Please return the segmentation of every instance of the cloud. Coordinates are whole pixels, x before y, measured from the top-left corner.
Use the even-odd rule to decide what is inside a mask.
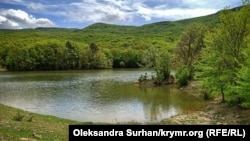
[[[201,1],[195,0],[174,0],[176,1],[168,0],[140,0],[136,1],[130,0],[82,0],[84,1],[71,3],[64,9],[65,15],[69,21],[84,23],[85,22],[91,22],[126,23],[132,23],[138,19],[142,18],[147,21],[150,21],[154,19],[165,20],[176,20],[195,17],[211,14],[216,12],[226,6],[231,4],[236,5],[240,5],[240,0],[235,2],[228,1],[224,0],[223,1],[213,0],[205,0]]]
[[[3,29],[12,29],[15,28],[13,29],[19,28],[17,23],[9,20],[7,18],[0,15],[0,28]]]
[[[167,9],[166,6],[156,7],[152,9],[143,7],[141,6],[137,6],[137,14],[142,17],[147,21],[149,21],[153,18],[156,18],[164,20],[175,20],[184,19],[192,17],[196,17],[200,16],[207,15],[214,13],[218,10],[214,9],[207,9],[197,8],[193,9],[183,8],[175,8]]]
[[[0,3],[10,4],[17,5],[23,7],[22,12],[26,11],[34,15],[38,14],[40,16],[49,17],[59,25],[76,24],[90,24],[100,22],[115,24],[124,24],[134,25],[137,23],[144,24],[150,22],[162,21],[166,20],[171,21],[190,18],[195,17],[202,16],[214,13],[222,9],[227,6],[235,7],[241,5],[241,0],[202,0],[204,1],[196,0],[65,0],[61,1],[39,0],[35,1],[27,0],[2,0]],[[8,17],[9,12],[5,11],[4,16],[2,12],[0,13],[2,22],[0,26],[4,27],[2,23],[15,26],[14,25],[18,24],[19,29],[24,27],[19,25],[30,25],[27,27],[34,27],[34,23],[42,20],[44,24],[53,25],[53,22],[47,19],[37,19],[30,15],[26,14],[26,20],[23,20],[16,18],[20,16],[12,17]],[[27,20],[32,19],[34,20]]]
[[[1,0],[2,3],[13,4],[21,4],[25,2],[22,0]]]
[[[24,11],[20,10],[8,9],[9,10],[3,9],[1,10],[0,11],[0,28],[3,29],[7,29],[5,28],[12,29],[18,29],[27,28],[44,27],[52,27],[56,26],[53,22],[48,19],[44,18],[36,18],[31,15],[30,15]]]
[[[65,15],[67,16],[67,20],[75,22],[100,22],[113,23],[130,21],[130,14],[129,10],[132,10],[127,6],[122,4],[124,3],[122,2],[113,3],[116,1],[112,1],[104,0],[102,2],[92,1],[85,1],[81,3],[72,3],[65,8]]]
[[[33,3],[33,2],[29,4],[26,6],[30,9],[37,10],[44,10],[45,8],[45,6],[43,4],[39,3]]]
[[[202,0],[204,1],[198,0],[187,0],[182,2],[184,3],[182,4],[189,6],[191,8],[198,8],[196,7],[202,8],[206,8],[221,9],[227,6],[231,6],[229,5],[234,6],[236,4],[241,4],[241,0]]]

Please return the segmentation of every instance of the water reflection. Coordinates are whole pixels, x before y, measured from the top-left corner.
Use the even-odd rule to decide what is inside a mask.
[[[96,71],[72,71],[50,72],[33,72],[9,73],[11,72],[0,73],[0,102],[4,104],[16,107],[33,112],[53,115],[65,118],[81,121],[106,122],[119,122],[136,121],[140,122],[157,121],[185,112],[196,110],[203,106],[204,103],[199,99],[196,98],[170,86],[158,87],[140,87],[132,83],[142,74],[146,72],[150,75],[150,71],[140,70],[100,70]]]

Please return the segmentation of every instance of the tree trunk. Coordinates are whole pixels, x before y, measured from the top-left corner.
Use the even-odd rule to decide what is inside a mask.
[[[221,88],[221,92],[222,100],[221,101],[222,103],[226,101],[225,100],[224,91],[222,87]]]

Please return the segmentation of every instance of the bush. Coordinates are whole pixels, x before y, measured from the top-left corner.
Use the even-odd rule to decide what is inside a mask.
[[[188,76],[190,76],[189,73],[190,72],[188,68],[186,67],[182,67],[178,69],[176,73],[176,75],[177,83],[180,87],[188,85],[188,82],[190,77]]]
[[[241,106],[243,108],[248,108],[249,110],[250,106],[250,103],[245,102],[247,103],[242,103]]]
[[[21,115],[18,111],[17,116],[16,114],[13,118],[13,120],[18,121],[22,121],[24,117],[24,115]]]

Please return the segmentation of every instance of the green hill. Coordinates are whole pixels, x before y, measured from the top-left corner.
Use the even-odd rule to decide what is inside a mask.
[[[151,35],[152,36],[158,35],[159,36],[173,36],[174,38],[178,38],[178,37],[184,28],[190,24],[195,23],[200,23],[205,25],[212,26],[218,23],[219,21],[219,12],[217,13],[205,16],[187,19],[175,21],[166,21],[158,22],[150,24],[146,24],[142,26],[126,26],[114,25],[102,23],[97,23],[89,26],[83,29],[83,31],[88,32],[109,33],[126,35],[147,36]]]
[[[205,16],[175,21],[165,21],[142,25],[143,26],[130,26],[116,25],[101,23],[96,23],[82,29],[68,28],[48,28],[40,27],[33,29],[26,29],[16,30],[0,29],[0,66],[15,69],[16,66],[27,69],[34,69],[34,67],[39,70],[42,65],[52,66],[51,67],[41,69],[64,69],[68,66],[66,58],[70,59],[70,57],[74,59],[71,70],[77,66],[78,69],[87,68],[93,68],[88,61],[92,61],[89,50],[90,44],[94,43],[103,54],[98,54],[99,63],[94,64],[100,66],[96,68],[105,68],[109,59],[113,61],[112,67],[121,67],[121,64],[126,64],[122,67],[135,67],[142,63],[143,52],[152,45],[163,48],[170,49],[174,48],[179,40],[180,35],[187,26],[194,23],[200,23],[212,27],[219,22],[219,12]],[[73,50],[69,51],[70,47],[65,44],[69,41],[73,46]],[[105,64],[99,65],[102,59],[106,60]],[[52,57],[47,57],[48,51],[51,56]],[[8,64],[12,64],[14,66],[8,66]],[[82,67],[85,65],[90,65],[86,67]],[[71,56],[67,56],[69,52]],[[47,64],[43,63],[45,62],[50,62]],[[83,63],[83,65],[78,63]]]
[[[82,29],[66,28],[47,28],[39,27],[35,29],[31,29],[13,30],[0,29],[0,35],[2,40],[8,40],[14,37],[16,41],[25,39],[26,37],[26,41],[30,39],[34,39],[35,38],[40,40],[45,39],[71,40],[72,41],[89,43],[94,42],[100,45],[100,46],[109,47],[114,45],[118,47],[123,46],[121,42],[131,42],[131,40],[134,42],[145,42],[149,43],[151,41],[156,40],[167,41],[170,37],[178,41],[179,36],[184,28],[188,25],[194,23],[201,23],[207,25],[213,25],[218,23],[218,13],[211,15],[200,17],[182,20],[176,21],[166,21],[148,24],[141,26],[128,26],[116,25],[101,23],[96,23]]]

